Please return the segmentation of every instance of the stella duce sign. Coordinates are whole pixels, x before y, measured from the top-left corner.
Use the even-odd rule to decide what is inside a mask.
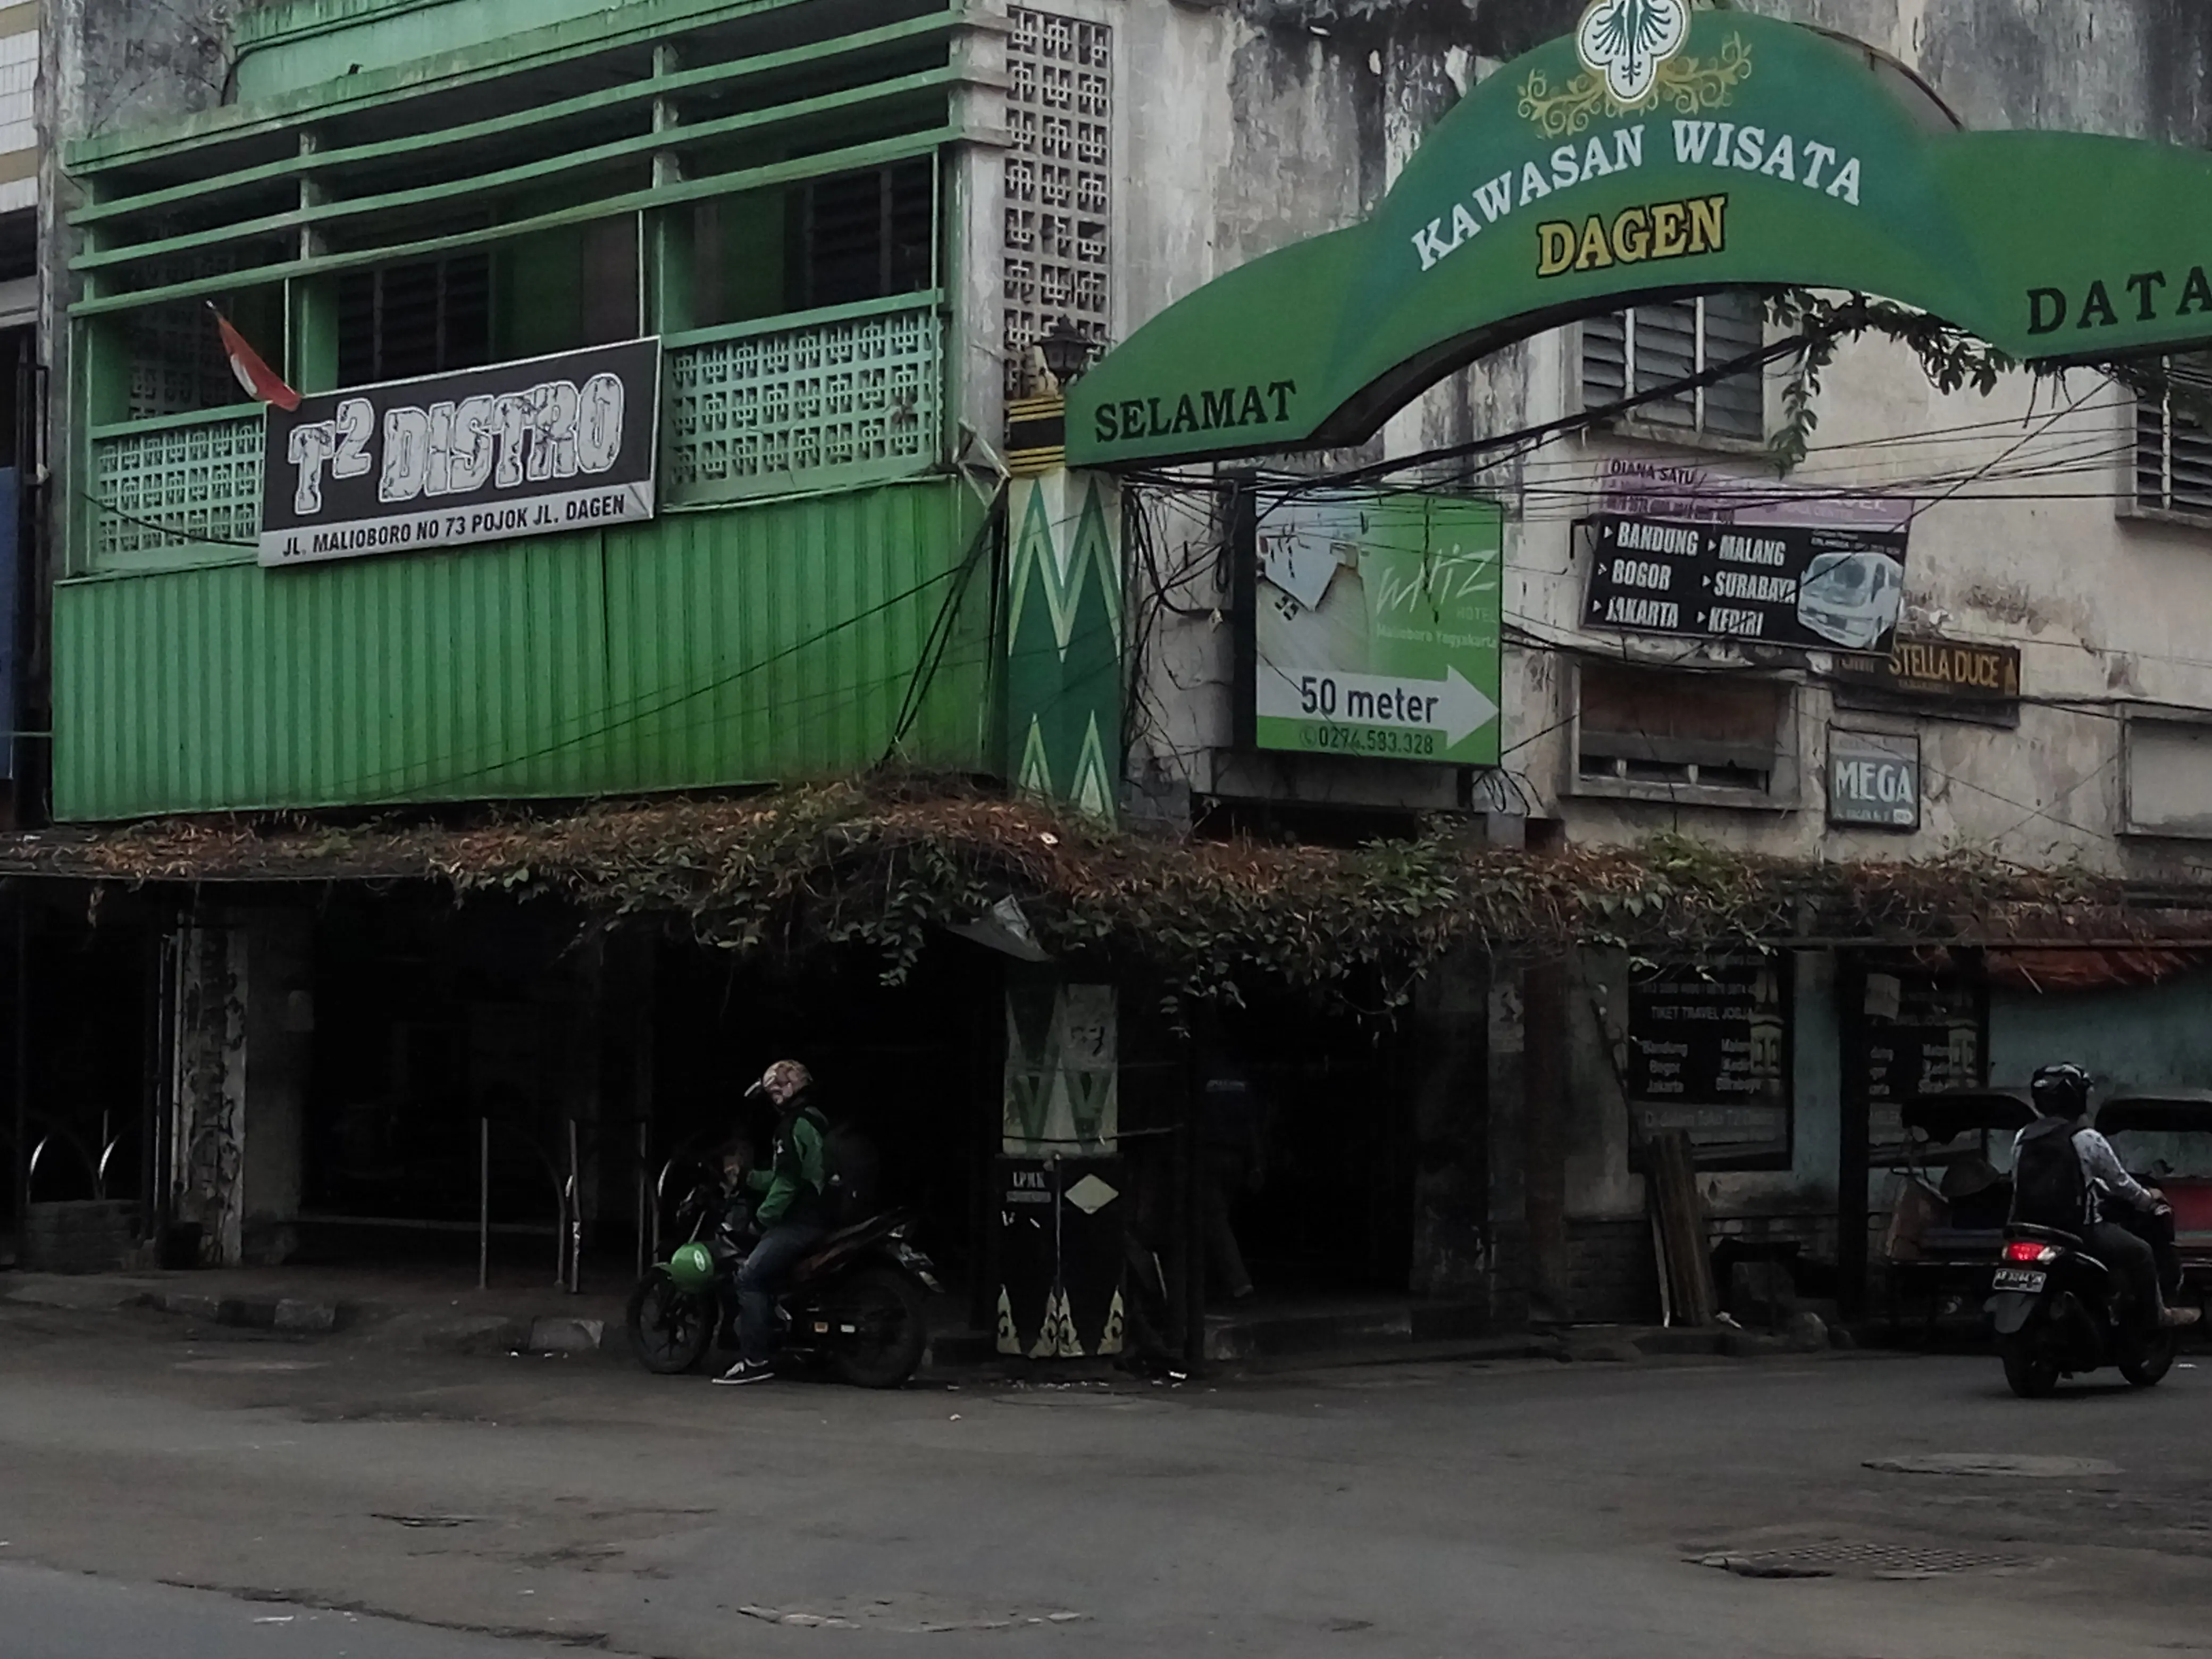
[[[1925,310],[2028,362],[2112,357],[2212,340],[2212,258],[2198,228],[2212,218],[2212,157],[2194,149],[2075,133],[1966,131],[1933,94],[1888,58],[1841,38],[1739,10],[1690,10],[1686,0],[1595,0],[1575,32],[1488,75],[1432,131],[1367,222],[1285,247],[1220,276],[1151,320],[1076,384],[1067,400],[1066,461],[1076,468],[1356,444],[1425,387],[1476,358],[1547,328],[1653,298],[1731,286],[1801,286],[1875,294]]]

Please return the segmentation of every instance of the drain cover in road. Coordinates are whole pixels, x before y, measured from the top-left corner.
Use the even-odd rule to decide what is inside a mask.
[[[1897,1544],[1862,1541],[1827,1541],[1790,1548],[1747,1552],[1717,1552],[1697,1558],[1697,1564],[1724,1570],[1745,1577],[1773,1578],[1850,1577],[1885,1579],[1922,1578],[1962,1572],[2016,1570],[2035,1565],[2029,1558]]]
[[[2118,1474],[2120,1467],[2106,1460],[2078,1456],[1972,1453],[1920,1455],[1869,1460],[1863,1466],[1881,1472],[1964,1476],[2061,1479]]]

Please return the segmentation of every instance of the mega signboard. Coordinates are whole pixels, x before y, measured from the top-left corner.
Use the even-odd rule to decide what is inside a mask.
[[[1590,521],[1593,561],[1583,620],[1586,627],[1682,635],[1732,638],[1792,647],[1866,653],[1888,651],[1901,611],[1906,532],[1811,526],[1709,524],[1605,515]]]
[[[1291,245],[1226,273],[1164,311],[1113,350],[1070,391],[1066,452],[1074,467],[1358,443],[1419,391],[1467,362],[1559,323],[1698,289],[1801,286],[1881,295],[1923,309],[2027,362],[2108,357],[2212,340],[2212,259],[2197,229],[2212,214],[2212,159],[2198,149],[2078,133],[1965,131],[1931,92],[1882,55],[1832,34],[1741,9],[1692,9],[1687,0],[1592,0],[1577,34],[1540,47],[1480,81],[1427,137],[1367,222]]]
[[[273,567],[385,553],[422,550],[647,519],[653,515],[659,364],[659,341],[646,339],[477,369],[311,395],[290,413],[271,407],[266,416],[259,563]]]
[[[1921,791],[1919,740],[1917,736],[1875,733],[1834,729],[1831,732],[1828,757],[1828,820],[1832,824],[1912,830],[1919,825]]]
[[[1495,503],[1425,494],[1291,495],[1258,505],[1246,556],[1251,562],[1250,679],[1246,690],[1253,746],[1267,750],[1492,766],[1498,761],[1502,516]]]

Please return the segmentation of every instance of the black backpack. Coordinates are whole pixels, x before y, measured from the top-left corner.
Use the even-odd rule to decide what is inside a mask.
[[[830,1225],[842,1228],[870,1218],[876,1212],[880,1185],[880,1166],[876,1147],[869,1136],[849,1122],[833,1121],[823,1140],[828,1191],[824,1194]]]
[[[2012,1221],[2078,1234],[2087,1223],[2087,1180],[2072,1139],[2081,1125],[2070,1119],[2045,1118],[2022,1130],[2017,1143],[2011,1216]]]

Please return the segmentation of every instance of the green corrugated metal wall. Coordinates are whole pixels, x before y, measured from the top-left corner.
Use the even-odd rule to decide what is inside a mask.
[[[112,819],[164,812],[617,793],[822,776],[854,770],[882,758],[933,626],[957,592],[954,627],[903,752],[917,765],[981,771],[990,765],[990,562],[962,571],[983,515],[964,485],[934,480],[720,512],[674,514],[648,525],[445,554],[362,558],[286,571],[242,564],[58,584],[54,603],[56,816],[66,820]]]

